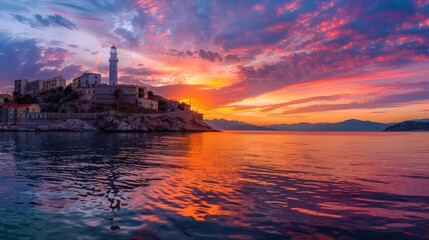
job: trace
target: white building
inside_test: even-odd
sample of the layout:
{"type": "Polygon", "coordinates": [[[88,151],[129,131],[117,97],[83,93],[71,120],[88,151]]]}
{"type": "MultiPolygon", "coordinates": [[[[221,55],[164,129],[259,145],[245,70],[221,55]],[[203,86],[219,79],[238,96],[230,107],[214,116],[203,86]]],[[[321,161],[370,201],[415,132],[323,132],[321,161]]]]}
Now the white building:
{"type": "Polygon", "coordinates": [[[113,45],[111,48],[109,62],[109,84],[110,86],[114,86],[117,85],[118,75],[118,64],[119,60],[117,56],[117,50],[115,45],[113,43],[113,45]]]}
{"type": "Polygon", "coordinates": [[[158,109],[158,101],[146,98],[139,98],[138,101],[138,106],[142,107],[146,109],[151,109],[157,111],[158,109]]]}
{"type": "Polygon", "coordinates": [[[84,88],[92,88],[97,86],[101,84],[101,74],[91,73],[85,73],[80,76],[74,79],[73,78],[72,85],[73,89],[84,88]]]}

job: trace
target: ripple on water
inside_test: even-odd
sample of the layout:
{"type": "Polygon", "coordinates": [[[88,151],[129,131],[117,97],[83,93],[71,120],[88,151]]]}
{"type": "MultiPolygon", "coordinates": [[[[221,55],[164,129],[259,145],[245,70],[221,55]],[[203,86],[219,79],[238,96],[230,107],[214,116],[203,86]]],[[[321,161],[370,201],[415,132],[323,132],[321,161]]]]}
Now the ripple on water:
{"type": "Polygon", "coordinates": [[[422,161],[420,169],[405,168],[402,161],[419,162],[427,153],[424,137],[413,145],[405,144],[417,136],[402,135],[383,137],[385,135],[358,135],[279,133],[140,134],[32,133],[0,133],[0,215],[0,239],[17,238],[63,239],[74,238],[99,239],[141,237],[167,239],[188,238],[215,239],[224,238],[247,239],[275,239],[312,237],[316,239],[358,239],[362,238],[383,239],[416,239],[428,236],[429,188],[429,166],[422,161]],[[402,158],[404,151],[411,152],[407,159],[402,158]],[[378,148],[368,148],[368,143],[377,144],[378,148]]]}

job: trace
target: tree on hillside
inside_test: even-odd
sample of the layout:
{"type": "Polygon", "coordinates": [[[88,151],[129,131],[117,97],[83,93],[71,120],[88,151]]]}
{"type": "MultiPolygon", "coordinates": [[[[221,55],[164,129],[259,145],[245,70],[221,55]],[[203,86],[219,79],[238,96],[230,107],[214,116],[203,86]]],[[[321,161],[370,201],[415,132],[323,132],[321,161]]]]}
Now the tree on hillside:
{"type": "Polygon", "coordinates": [[[22,98],[22,94],[18,92],[14,91],[13,94],[13,99],[12,99],[14,103],[18,103],[18,101],[22,98]]]}
{"type": "Polygon", "coordinates": [[[168,109],[168,102],[164,100],[159,100],[158,103],[158,110],[162,112],[165,111],[169,110],[168,109]]]}
{"type": "Polygon", "coordinates": [[[152,91],[148,91],[148,97],[149,99],[153,99],[154,97],[154,93],[152,91]]]}
{"type": "Polygon", "coordinates": [[[73,91],[73,89],[71,85],[69,85],[63,90],[65,91],[63,91],[66,96],[72,93],[73,91]]]}
{"type": "Polygon", "coordinates": [[[185,109],[186,103],[185,102],[181,102],[178,106],[178,109],[182,111],[186,110],[185,109]]]}
{"type": "Polygon", "coordinates": [[[21,93],[17,92],[13,92],[13,102],[18,104],[33,103],[37,103],[37,99],[28,94],[22,95],[21,93]]]}

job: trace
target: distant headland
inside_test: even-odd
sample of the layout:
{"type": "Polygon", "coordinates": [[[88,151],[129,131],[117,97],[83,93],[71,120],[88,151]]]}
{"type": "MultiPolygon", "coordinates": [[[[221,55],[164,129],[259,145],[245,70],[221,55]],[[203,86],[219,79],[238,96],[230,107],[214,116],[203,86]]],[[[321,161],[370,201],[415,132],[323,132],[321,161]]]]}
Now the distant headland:
{"type": "Polygon", "coordinates": [[[148,90],[146,86],[123,84],[118,84],[118,65],[119,61],[117,48],[114,44],[110,50],[108,83],[103,83],[101,74],[86,72],[75,78],[67,85],[66,80],[61,76],[38,80],[18,79],[14,81],[14,91],[12,95],[6,94],[0,94],[0,130],[19,131],[104,131],[113,132],[118,131],[133,132],[172,131],[176,132],[191,131],[215,131],[203,121],[203,114],[192,110],[189,104],[172,99],[167,99],[148,90]]]}
{"type": "Polygon", "coordinates": [[[394,125],[387,128],[383,131],[429,131],[429,122],[411,121],[406,121],[394,125]]]}

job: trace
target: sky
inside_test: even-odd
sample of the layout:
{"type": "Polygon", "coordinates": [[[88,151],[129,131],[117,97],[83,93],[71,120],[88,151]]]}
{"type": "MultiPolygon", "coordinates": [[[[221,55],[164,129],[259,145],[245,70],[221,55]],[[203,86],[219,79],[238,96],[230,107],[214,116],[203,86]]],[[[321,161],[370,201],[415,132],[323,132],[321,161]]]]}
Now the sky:
{"type": "Polygon", "coordinates": [[[384,122],[395,122],[410,119],[429,118],[429,0],[284,0],[262,1],[244,0],[77,0],[72,1],[58,0],[0,0],[0,92],[12,92],[14,79],[38,79],[61,75],[69,81],[85,72],[101,73],[104,82],[108,82],[108,61],[110,48],[114,43],[118,49],[120,83],[148,85],[154,92],[168,98],[191,102],[193,109],[203,112],[206,119],[221,118],[244,121],[257,124],[312,122],[336,122],[352,118],[384,122]]]}

